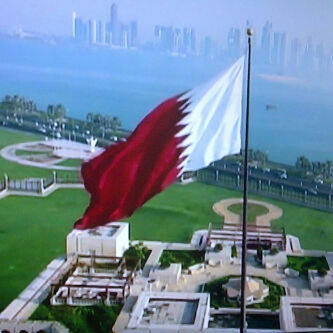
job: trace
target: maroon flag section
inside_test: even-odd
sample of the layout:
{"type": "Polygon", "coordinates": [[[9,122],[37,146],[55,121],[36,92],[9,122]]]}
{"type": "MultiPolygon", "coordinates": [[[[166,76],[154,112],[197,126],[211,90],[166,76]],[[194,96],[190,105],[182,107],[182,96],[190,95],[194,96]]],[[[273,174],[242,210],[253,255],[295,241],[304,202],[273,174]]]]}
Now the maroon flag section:
{"type": "Polygon", "coordinates": [[[121,142],[111,146],[98,156],[82,165],[81,172],[86,190],[91,194],[90,203],[82,218],[77,221],[74,227],[78,229],[84,229],[91,228],[124,218],[131,215],[134,211],[152,197],[174,182],[179,174],[179,165],[186,156],[180,156],[187,147],[180,147],[186,136],[175,136],[183,127],[179,123],[187,114],[189,100],[181,95],[165,101],[144,118],[126,142],[121,142]]]}

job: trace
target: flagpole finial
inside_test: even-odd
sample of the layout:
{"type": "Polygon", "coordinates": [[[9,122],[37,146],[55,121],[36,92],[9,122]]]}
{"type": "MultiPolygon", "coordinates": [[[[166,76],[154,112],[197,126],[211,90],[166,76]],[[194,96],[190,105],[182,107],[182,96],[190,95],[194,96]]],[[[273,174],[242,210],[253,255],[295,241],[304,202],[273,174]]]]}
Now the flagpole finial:
{"type": "Polygon", "coordinates": [[[252,28],[248,28],[247,31],[247,35],[250,36],[248,37],[253,36],[254,30],[252,28]]]}

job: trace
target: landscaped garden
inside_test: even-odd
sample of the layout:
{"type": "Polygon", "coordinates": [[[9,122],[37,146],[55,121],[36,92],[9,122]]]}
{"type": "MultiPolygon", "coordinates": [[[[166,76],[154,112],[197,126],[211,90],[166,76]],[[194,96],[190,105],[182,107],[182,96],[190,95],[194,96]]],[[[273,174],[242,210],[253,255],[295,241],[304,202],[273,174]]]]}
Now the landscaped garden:
{"type": "Polygon", "coordinates": [[[29,319],[36,320],[57,321],[61,323],[73,333],[107,333],[111,332],[113,326],[121,310],[122,306],[120,305],[114,305],[110,306],[100,305],[85,307],[57,306],[53,306],[49,304],[48,300],[47,300],[41,304],[32,315],[29,319]]]}
{"type": "Polygon", "coordinates": [[[323,274],[324,276],[324,271],[330,270],[326,259],[324,256],[318,257],[310,257],[308,256],[304,257],[288,256],[288,261],[287,266],[299,272],[301,276],[306,277],[308,276],[308,271],[309,269],[313,270],[317,270],[323,274]]]}
{"type": "MultiPolygon", "coordinates": [[[[19,163],[12,162],[0,157],[0,178],[2,178],[6,173],[10,179],[35,178],[48,178],[52,177],[52,170],[48,169],[40,168],[17,164],[19,163]]],[[[38,135],[19,131],[1,128],[0,131],[0,150],[6,146],[18,143],[43,140],[43,137],[38,135]]],[[[56,174],[60,177],[70,177],[77,176],[78,171],[72,171],[58,170],[56,174]]],[[[19,155],[27,153],[33,154],[35,153],[23,150],[18,150],[19,155]]],[[[45,151],[44,154],[48,154],[45,151]]]]}
{"type": "MultiPolygon", "coordinates": [[[[228,307],[239,307],[238,302],[234,300],[230,300],[227,296],[227,291],[222,287],[232,278],[236,276],[226,276],[212,281],[204,285],[203,292],[209,293],[211,297],[211,306],[215,308],[228,307]]],[[[260,277],[264,284],[269,287],[269,295],[264,298],[263,302],[250,305],[247,307],[252,308],[269,309],[274,310],[278,309],[280,304],[280,297],[285,295],[285,291],[283,287],[276,284],[267,279],[260,277]]]]}
{"type": "Polygon", "coordinates": [[[151,252],[147,247],[143,246],[143,243],[139,243],[135,245],[130,245],[130,247],[125,251],[124,256],[126,259],[126,264],[130,269],[134,269],[139,263],[139,268],[143,268],[145,264],[148,259],[151,252]]]}
{"type": "MultiPolygon", "coordinates": [[[[268,209],[265,207],[261,205],[250,203],[247,206],[247,222],[252,223],[256,222],[255,221],[257,216],[263,215],[268,213],[268,209]]],[[[243,210],[243,205],[242,203],[238,203],[229,206],[228,209],[229,210],[234,213],[239,215],[242,216],[243,210]]]]}
{"type": "Polygon", "coordinates": [[[181,263],[183,269],[188,269],[189,267],[199,263],[203,263],[205,259],[205,251],[185,250],[164,250],[159,260],[161,268],[166,268],[170,266],[170,264],[175,263],[181,263]]]}
{"type": "MultiPolygon", "coordinates": [[[[0,200],[0,240],[1,244],[0,259],[2,267],[0,274],[0,311],[26,287],[51,260],[65,252],[65,237],[72,227],[74,222],[81,216],[88,204],[88,194],[84,191],[78,190],[60,190],[45,198],[27,197],[7,197],[0,200]]],[[[124,220],[130,222],[131,240],[155,240],[171,242],[189,242],[194,231],[207,228],[211,221],[213,228],[220,228],[222,224],[221,217],[213,213],[212,206],[215,202],[232,197],[241,197],[241,192],[233,191],[200,183],[193,183],[185,186],[181,185],[174,185],[152,199],[130,217],[124,220]]],[[[250,196],[251,199],[262,200],[277,205],[283,210],[283,216],[271,224],[273,228],[285,227],[287,233],[299,237],[303,248],[307,249],[328,250],[333,250],[332,236],[333,232],[332,214],[257,196],[250,196]]],[[[0,158],[0,174],[8,173],[10,177],[25,178],[51,176],[51,170],[23,166],[0,158]]],[[[40,140],[38,136],[0,129],[0,148],[18,142],[40,140]]]]}

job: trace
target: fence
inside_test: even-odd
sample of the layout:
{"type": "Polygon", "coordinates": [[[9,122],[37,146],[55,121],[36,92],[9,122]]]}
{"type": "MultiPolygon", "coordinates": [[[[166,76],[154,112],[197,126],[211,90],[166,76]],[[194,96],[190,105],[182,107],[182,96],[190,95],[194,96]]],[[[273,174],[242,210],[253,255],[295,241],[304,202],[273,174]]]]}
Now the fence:
{"type": "Polygon", "coordinates": [[[61,175],[59,178],[55,173],[53,177],[46,178],[39,178],[19,179],[13,180],[15,179],[9,179],[6,175],[4,180],[0,181],[0,191],[9,190],[19,192],[41,193],[50,187],[55,184],[80,184],[83,182],[79,176],[61,175]]]}
{"type": "MultiPolygon", "coordinates": [[[[332,193],[299,185],[291,184],[283,180],[274,180],[265,178],[258,176],[249,175],[248,184],[248,189],[250,193],[258,194],[267,197],[284,201],[291,203],[322,210],[330,212],[333,212],[332,193]]],[[[224,170],[213,167],[208,167],[197,172],[197,180],[204,183],[225,187],[229,189],[243,191],[243,177],[241,173],[236,171],[224,170]]]]}
{"type": "Polygon", "coordinates": [[[8,180],[8,190],[19,191],[33,192],[37,193],[41,192],[42,184],[42,180],[40,179],[22,179],[18,180],[8,180]]]}

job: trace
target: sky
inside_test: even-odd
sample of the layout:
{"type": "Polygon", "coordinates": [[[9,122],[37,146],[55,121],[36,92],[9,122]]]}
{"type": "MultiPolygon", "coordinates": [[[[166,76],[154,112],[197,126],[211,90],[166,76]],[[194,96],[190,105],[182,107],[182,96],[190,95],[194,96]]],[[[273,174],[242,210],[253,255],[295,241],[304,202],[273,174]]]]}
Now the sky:
{"type": "Polygon", "coordinates": [[[246,20],[250,21],[259,36],[263,25],[267,19],[273,22],[273,30],[287,33],[290,38],[297,36],[303,39],[311,36],[315,42],[322,42],[329,47],[333,47],[332,21],[333,5],[333,0],[217,0],[116,0],[112,1],[106,0],[1,0],[0,25],[1,29],[19,29],[61,36],[70,36],[72,29],[72,12],[74,11],[85,20],[92,18],[101,19],[105,21],[109,20],[109,10],[111,3],[117,3],[119,19],[125,22],[135,19],[139,24],[139,34],[142,42],[153,38],[153,25],[160,24],[178,26],[193,26],[201,37],[208,34],[217,40],[225,38],[229,28],[233,26],[245,29],[246,20]]]}

